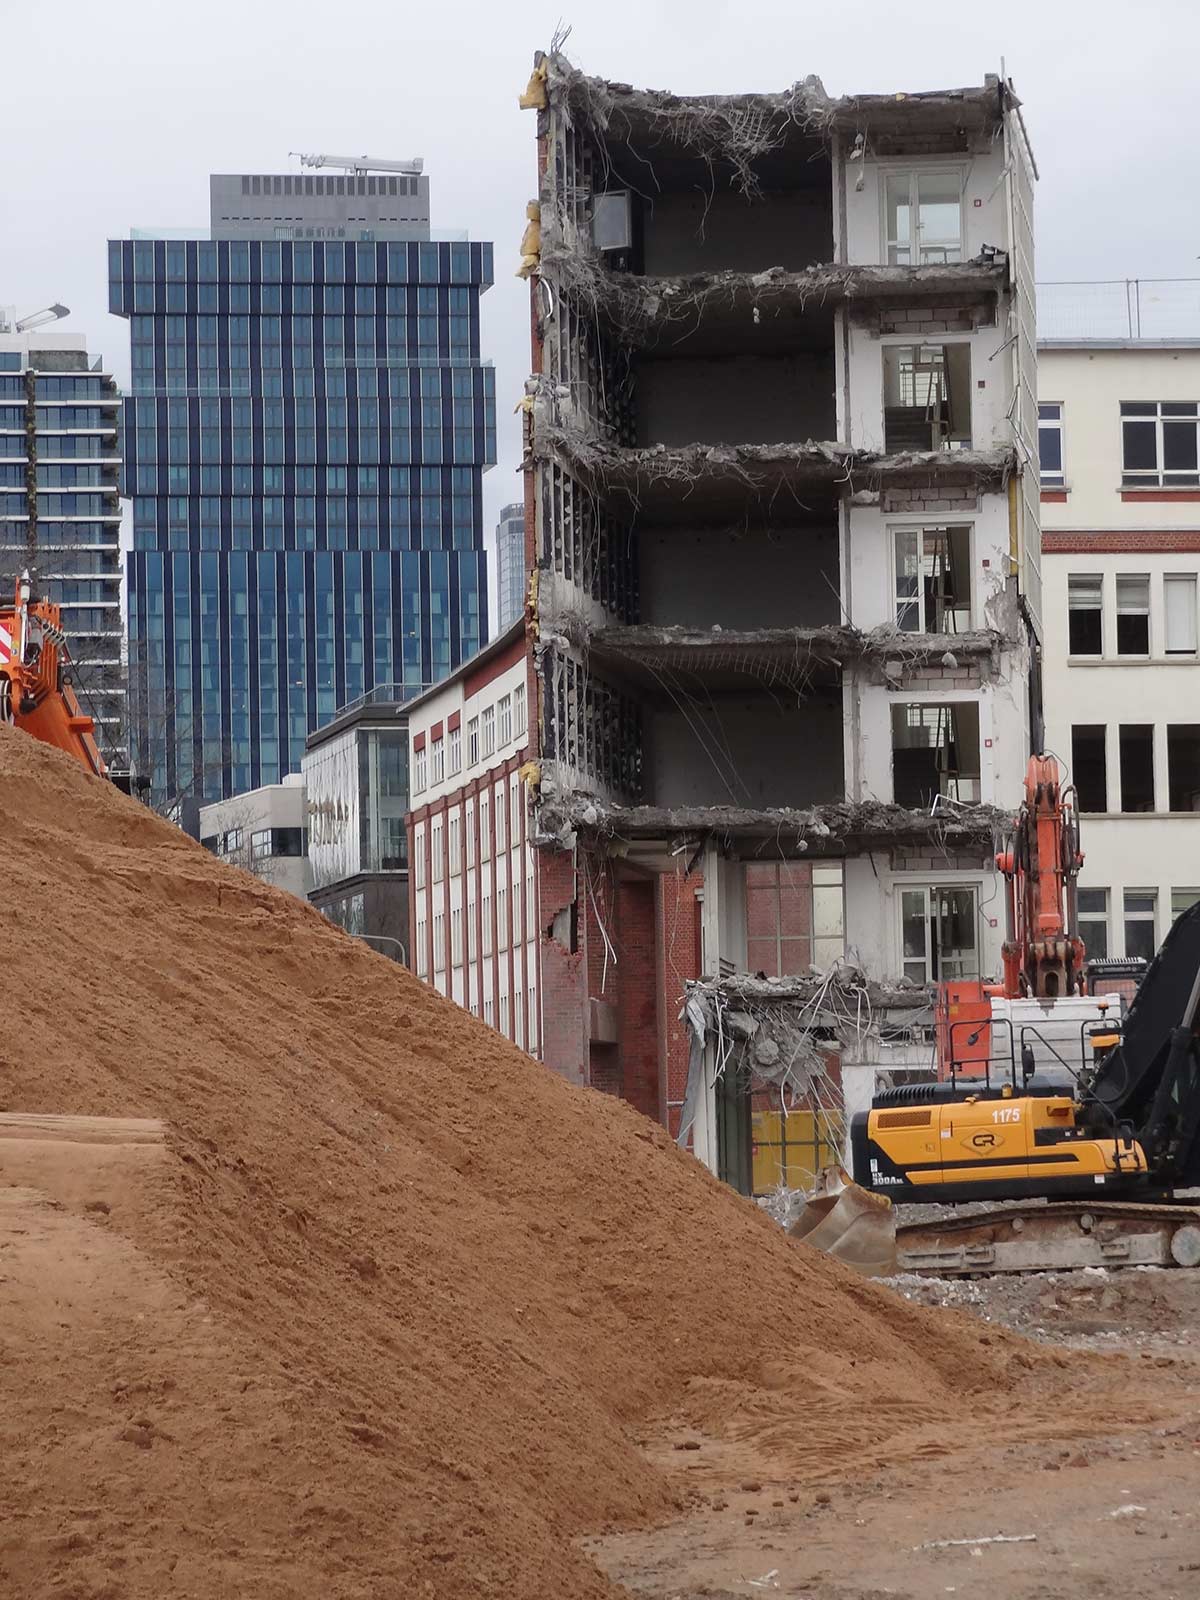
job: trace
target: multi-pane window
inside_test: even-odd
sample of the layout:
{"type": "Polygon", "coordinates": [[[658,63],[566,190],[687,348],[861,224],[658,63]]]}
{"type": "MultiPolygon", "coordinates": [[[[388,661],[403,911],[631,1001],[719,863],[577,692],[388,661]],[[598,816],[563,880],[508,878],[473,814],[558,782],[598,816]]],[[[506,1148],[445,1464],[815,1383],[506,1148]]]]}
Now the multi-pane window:
{"type": "Polygon", "coordinates": [[[480,753],[479,738],[479,717],[472,717],[467,724],[467,762],[468,770],[478,762],[480,753]]]}
{"type": "Polygon", "coordinates": [[[499,950],[508,949],[509,937],[507,910],[508,905],[507,886],[501,882],[496,891],[497,921],[497,940],[499,950]]]}
{"type": "Polygon", "coordinates": [[[432,864],[431,875],[433,884],[442,883],[444,876],[444,856],[443,852],[444,832],[442,819],[436,817],[431,824],[431,858],[432,864]]]}
{"type": "Polygon", "coordinates": [[[1141,957],[1148,960],[1153,958],[1157,944],[1155,929],[1157,894],[1152,890],[1127,889],[1124,893],[1124,940],[1126,957],[1141,957]]]}
{"type": "Polygon", "coordinates": [[[521,836],[521,788],[520,779],[513,777],[510,788],[510,805],[511,809],[510,826],[510,838],[514,846],[519,844],[521,836]]]}
{"type": "Polygon", "coordinates": [[[462,910],[459,906],[451,909],[451,962],[455,965],[460,964],[463,956],[462,943],[462,910]]]}
{"type": "Polygon", "coordinates": [[[498,745],[502,748],[512,741],[512,703],[510,694],[500,697],[497,707],[497,735],[498,745]]]}
{"type": "Polygon", "coordinates": [[[477,928],[476,903],[474,899],[469,899],[467,905],[467,959],[473,962],[477,953],[477,928]]]}
{"type": "Polygon", "coordinates": [[[461,770],[461,729],[456,726],[448,731],[446,742],[447,746],[446,755],[446,766],[447,774],[451,776],[457,775],[461,770]]]}
{"type": "Polygon", "coordinates": [[[1076,574],[1068,576],[1068,648],[1071,656],[1100,656],[1103,650],[1103,577],[1097,574],[1076,574]]]}
{"type": "Polygon", "coordinates": [[[445,941],[445,917],[444,912],[435,912],[433,918],[434,972],[444,972],[447,964],[447,955],[445,941]]]}
{"type": "Polygon", "coordinates": [[[450,814],[448,821],[447,836],[448,844],[449,872],[452,877],[458,875],[461,870],[461,816],[456,810],[450,814]]]}
{"type": "Polygon", "coordinates": [[[1062,487],[1065,483],[1063,462],[1062,403],[1038,402],[1038,433],[1040,480],[1043,487],[1062,487]]]}
{"type": "Polygon", "coordinates": [[[490,793],[481,793],[479,797],[479,831],[480,847],[479,852],[481,861],[488,861],[491,857],[490,804],[490,793]]]}
{"type": "Polygon", "coordinates": [[[427,785],[427,749],[423,746],[414,751],[413,757],[412,780],[413,795],[423,792],[427,785]]]}
{"type": "Polygon", "coordinates": [[[917,983],[979,977],[977,890],[972,887],[933,887],[904,888],[901,892],[901,929],[904,976],[917,983]]]}
{"type": "Polygon", "coordinates": [[[1197,579],[1195,574],[1166,574],[1163,579],[1164,612],[1163,617],[1164,648],[1167,655],[1195,655],[1197,650],[1197,579]]]}
{"type": "Polygon", "coordinates": [[[439,738],[431,743],[430,750],[430,760],[431,782],[436,785],[444,780],[445,774],[445,748],[444,739],[439,738]]]}
{"type": "Polygon", "coordinates": [[[501,786],[496,789],[495,794],[494,822],[495,830],[495,842],[497,853],[504,852],[507,848],[507,810],[505,789],[501,786]]]}
{"type": "Polygon", "coordinates": [[[884,175],[884,229],[888,265],[937,264],[959,262],[962,258],[962,177],[960,169],[890,171],[884,175]]]}
{"type": "Polygon", "coordinates": [[[476,863],[475,813],[473,805],[468,804],[466,812],[465,826],[466,838],[466,865],[468,869],[473,868],[476,863]]]}
{"type": "Polygon", "coordinates": [[[422,978],[427,978],[429,969],[427,941],[427,920],[423,917],[419,917],[416,921],[416,951],[417,975],[422,978]]]}
{"type": "Polygon", "coordinates": [[[413,864],[414,888],[418,890],[424,889],[426,881],[426,865],[425,832],[423,828],[419,828],[414,831],[414,846],[415,858],[413,864]]]}
{"type": "Polygon", "coordinates": [[[921,528],[901,528],[893,530],[895,569],[895,613],[897,627],[904,631],[946,633],[968,632],[971,623],[970,568],[970,528],[966,526],[938,526],[921,528]]]}
{"type": "Polygon", "coordinates": [[[1173,888],[1171,892],[1171,916],[1173,922],[1200,900],[1200,888],[1173,888]]]}
{"type": "Polygon", "coordinates": [[[485,759],[493,754],[496,748],[495,727],[495,706],[490,706],[483,709],[481,716],[481,731],[482,754],[485,759]]]}
{"type": "Polygon", "coordinates": [[[493,947],[492,903],[490,894],[485,893],[482,897],[481,903],[482,923],[482,955],[487,956],[492,955],[493,947]]]}
{"type": "Polygon", "coordinates": [[[515,736],[519,738],[525,734],[527,726],[526,715],[526,688],[524,684],[518,684],[513,691],[513,731],[515,736]]]}
{"type": "Polygon", "coordinates": [[[1197,402],[1122,402],[1120,406],[1123,451],[1122,484],[1128,487],[1200,487],[1200,460],[1198,456],[1198,436],[1200,421],[1197,402]]]}
{"type": "Polygon", "coordinates": [[[1125,656],[1147,656],[1150,650],[1149,612],[1150,608],[1150,582],[1148,576],[1119,574],[1116,579],[1117,627],[1117,654],[1125,656]]]}
{"type": "Polygon", "coordinates": [[[1081,889],[1077,890],[1077,916],[1080,935],[1083,941],[1087,959],[1107,959],[1109,952],[1108,918],[1109,914],[1109,889],[1081,889]]]}

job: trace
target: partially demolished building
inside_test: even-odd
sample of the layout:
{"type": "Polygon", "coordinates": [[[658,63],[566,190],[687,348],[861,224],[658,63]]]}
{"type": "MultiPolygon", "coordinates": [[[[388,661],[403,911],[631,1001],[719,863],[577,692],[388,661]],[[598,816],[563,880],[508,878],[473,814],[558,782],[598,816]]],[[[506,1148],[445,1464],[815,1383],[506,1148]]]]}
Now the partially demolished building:
{"type": "Polygon", "coordinates": [[[532,835],[538,850],[542,1055],[564,1073],[615,1088],[689,1137],[701,1158],[744,1189],[764,1186],[755,1147],[777,1147],[772,1175],[785,1172],[787,1135],[769,1113],[868,1093],[878,1069],[926,1066],[929,983],[999,970],[1002,912],[992,861],[997,831],[1017,797],[1038,718],[1039,546],[1032,234],[1033,161],[1012,85],[991,76],[975,89],[831,99],[814,77],[781,94],[686,98],[588,78],[556,53],[539,57],[523,103],[536,110],[540,193],[522,249],[531,289],[534,370],[524,403],[532,835]]]}

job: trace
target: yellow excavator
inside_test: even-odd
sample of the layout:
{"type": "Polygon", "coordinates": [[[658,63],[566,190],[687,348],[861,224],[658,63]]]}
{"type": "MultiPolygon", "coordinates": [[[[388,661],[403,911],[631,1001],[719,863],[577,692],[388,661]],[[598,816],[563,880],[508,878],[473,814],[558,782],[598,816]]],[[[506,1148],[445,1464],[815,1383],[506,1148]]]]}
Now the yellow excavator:
{"type": "Polygon", "coordinates": [[[1200,1208],[1179,1201],[1178,1192],[1200,1186],[1200,903],[1179,917],[1142,978],[1126,1013],[1117,996],[1088,996],[1084,948],[1075,923],[1075,882],[1082,860],[1072,792],[1062,789],[1055,759],[1036,755],[1029,762],[1025,797],[1010,844],[996,859],[1007,883],[1008,925],[1002,984],[945,985],[939,998],[938,1081],[884,1088],[850,1123],[852,1179],[839,1169],[825,1174],[794,1232],[866,1271],[953,1274],[1099,1265],[1200,1265],[1200,1208]],[[934,1202],[949,1207],[977,1201],[1004,1203],[912,1221],[898,1220],[893,1205],[934,1202]]]}

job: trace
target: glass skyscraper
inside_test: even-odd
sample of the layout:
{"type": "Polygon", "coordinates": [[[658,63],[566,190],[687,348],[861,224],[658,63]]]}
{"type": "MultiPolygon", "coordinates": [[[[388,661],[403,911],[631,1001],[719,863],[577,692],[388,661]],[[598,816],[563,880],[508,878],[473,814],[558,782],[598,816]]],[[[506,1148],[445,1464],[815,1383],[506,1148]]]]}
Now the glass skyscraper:
{"type": "Polygon", "coordinates": [[[82,336],[49,331],[7,332],[0,323],[0,603],[12,605],[16,577],[26,568],[32,575],[35,595],[60,605],[72,680],[83,710],[94,719],[96,741],[109,767],[123,767],[126,760],[125,674],[122,659],[120,512],[118,492],[120,396],[112,377],[88,353],[82,336]]]}
{"type": "Polygon", "coordinates": [[[495,460],[494,371],[480,359],[479,297],[492,280],[492,245],[428,239],[427,179],[344,176],[258,175],[213,178],[212,238],[136,237],[109,244],[110,308],[132,322],[132,393],[125,405],[125,490],[133,500],[133,547],[128,556],[129,671],[136,760],[161,799],[224,798],[299,771],[306,735],[363,694],[385,689],[398,700],[441,677],[478,649],[487,636],[481,472],[495,460]]]}
{"type": "Polygon", "coordinates": [[[497,633],[503,632],[521,616],[525,607],[528,575],[525,560],[525,508],[523,503],[513,503],[502,508],[497,530],[497,633]]]}

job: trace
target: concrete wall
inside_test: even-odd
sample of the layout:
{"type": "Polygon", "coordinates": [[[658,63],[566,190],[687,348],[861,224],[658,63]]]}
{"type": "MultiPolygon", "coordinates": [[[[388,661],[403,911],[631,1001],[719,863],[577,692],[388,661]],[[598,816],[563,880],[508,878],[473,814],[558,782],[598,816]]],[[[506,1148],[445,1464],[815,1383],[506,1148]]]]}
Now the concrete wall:
{"type": "Polygon", "coordinates": [[[747,530],[736,534],[713,530],[639,529],[640,615],[644,623],[691,625],[696,627],[753,628],[823,625],[840,621],[837,524],[826,526],[747,530]]]}
{"type": "Polygon", "coordinates": [[[847,320],[848,358],[848,399],[844,424],[848,431],[847,442],[861,449],[880,450],[884,449],[884,348],[924,341],[941,344],[969,344],[971,353],[971,442],[976,449],[997,448],[1012,444],[1012,431],[1007,414],[1011,374],[1007,363],[998,354],[1007,336],[1005,320],[995,326],[980,328],[975,334],[921,331],[935,324],[914,323],[912,333],[876,336],[863,325],[847,320]]]}
{"type": "Polygon", "coordinates": [[[735,442],[740,443],[771,443],[834,438],[836,426],[833,350],[773,359],[741,356],[712,359],[643,358],[637,365],[635,385],[639,445],[735,442]]]}
{"type": "Polygon", "coordinates": [[[998,142],[993,146],[985,144],[974,155],[944,157],[922,156],[897,161],[853,163],[846,166],[847,181],[844,193],[847,233],[847,262],[862,265],[886,263],[881,173],[890,170],[927,170],[939,172],[954,168],[961,172],[963,185],[963,259],[975,257],[984,243],[1007,248],[1008,230],[1004,188],[1000,180],[1004,165],[1002,145],[998,142]],[[861,191],[854,187],[860,174],[864,183],[861,191]]]}
{"type": "Polygon", "coordinates": [[[1130,495],[1121,488],[1122,450],[1120,407],[1122,401],[1196,401],[1200,396],[1200,349],[1133,348],[1060,350],[1042,346],[1039,350],[1039,400],[1063,404],[1063,461],[1067,500],[1042,503],[1043,529],[1194,528],[1200,526],[1200,491],[1151,491],[1130,495]]]}
{"type": "MultiPolygon", "coordinates": [[[[696,190],[657,194],[643,205],[643,270],[651,275],[730,270],[761,270],[772,265],[794,270],[833,259],[832,207],[829,187],[768,192],[760,202],[750,203],[739,193],[727,189],[712,194],[696,190]]],[[[822,163],[814,163],[814,171],[829,171],[822,163]]]]}
{"type": "Polygon", "coordinates": [[[739,805],[752,807],[803,806],[841,799],[843,779],[842,714],[839,698],[814,699],[796,707],[781,688],[779,702],[728,696],[716,700],[717,712],[701,698],[688,706],[687,720],[681,710],[658,710],[648,714],[646,726],[647,803],[666,806],[707,805],[739,805]]]}
{"type": "Polygon", "coordinates": [[[971,530],[972,626],[978,628],[1016,624],[1003,601],[1009,546],[1008,505],[1003,495],[984,495],[969,507],[918,512],[887,513],[880,505],[854,505],[849,508],[848,560],[842,598],[851,623],[865,630],[896,622],[894,530],[947,524],[968,525],[971,530]]]}
{"type": "Polygon", "coordinates": [[[852,858],[845,862],[846,926],[846,959],[861,964],[868,973],[897,977],[903,969],[900,904],[900,890],[923,885],[958,885],[976,888],[979,911],[977,937],[983,975],[1000,977],[1005,915],[1003,880],[992,866],[968,870],[934,864],[923,869],[892,871],[887,853],[881,851],[872,858],[852,858]]]}

